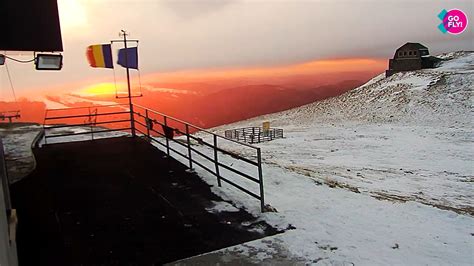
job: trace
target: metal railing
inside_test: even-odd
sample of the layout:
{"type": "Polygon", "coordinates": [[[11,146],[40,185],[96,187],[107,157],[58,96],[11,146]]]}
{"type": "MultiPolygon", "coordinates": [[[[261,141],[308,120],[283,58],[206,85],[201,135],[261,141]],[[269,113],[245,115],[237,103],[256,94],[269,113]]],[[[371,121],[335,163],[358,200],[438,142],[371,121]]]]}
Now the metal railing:
{"type": "Polygon", "coordinates": [[[260,206],[262,213],[265,207],[261,152],[260,148],[225,137],[216,134],[186,122],[139,105],[133,104],[133,115],[127,105],[115,105],[57,109],[48,109],[45,114],[44,133],[45,145],[49,139],[60,138],[82,135],[90,135],[92,140],[99,133],[130,131],[132,135],[139,134],[162,147],[168,155],[180,159],[184,159],[190,170],[194,166],[198,166],[216,177],[218,186],[221,187],[224,182],[255,198],[260,201],[260,206]],[[229,147],[233,145],[239,150],[245,150],[245,155],[230,151],[229,147]],[[253,190],[248,188],[252,183],[259,187],[253,190]]]}
{"type": "Polygon", "coordinates": [[[274,139],[283,138],[283,129],[273,128],[267,129],[269,130],[264,130],[260,127],[246,127],[248,128],[243,128],[228,130],[225,131],[225,136],[228,138],[249,143],[251,144],[263,142],[270,141],[274,139]]]}
{"type": "Polygon", "coordinates": [[[72,108],[46,109],[43,127],[45,144],[48,144],[48,140],[56,138],[62,138],[80,135],[90,135],[92,140],[103,133],[128,131],[131,130],[130,119],[130,112],[127,105],[119,104],[115,105],[108,105],[72,108]]]}
{"type": "Polygon", "coordinates": [[[175,154],[186,160],[189,168],[192,169],[194,164],[198,166],[216,177],[218,186],[222,187],[222,181],[259,200],[261,205],[261,210],[263,213],[265,207],[261,152],[260,148],[221,136],[181,120],[147,108],[139,105],[134,104],[135,125],[135,130],[145,136],[150,140],[165,148],[168,156],[175,154]],[[258,186],[258,192],[252,191],[239,184],[233,179],[229,178],[230,175],[244,178],[258,186]],[[248,156],[244,157],[243,155],[228,150],[224,148],[221,142],[227,142],[227,147],[231,144],[237,145],[242,149],[247,149],[248,156]],[[209,148],[211,152],[206,154],[206,149],[198,149],[197,146],[209,148]],[[243,163],[242,167],[237,167],[233,165],[238,161],[243,163]],[[204,161],[212,163],[212,166],[205,165],[204,161]],[[249,171],[248,168],[254,168],[254,171],[249,171]],[[199,132],[199,136],[194,133],[199,132]],[[171,146],[171,142],[175,144],[171,146]],[[225,159],[222,155],[226,155],[225,159]]]}

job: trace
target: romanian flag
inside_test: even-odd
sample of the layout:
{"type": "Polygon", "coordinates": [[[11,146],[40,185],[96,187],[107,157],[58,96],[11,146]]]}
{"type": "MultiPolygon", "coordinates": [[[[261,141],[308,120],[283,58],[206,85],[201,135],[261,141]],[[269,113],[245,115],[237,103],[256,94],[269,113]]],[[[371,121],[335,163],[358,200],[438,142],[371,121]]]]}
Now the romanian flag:
{"type": "Polygon", "coordinates": [[[92,45],[88,46],[86,54],[90,65],[92,67],[113,68],[113,62],[112,58],[111,45],[109,44],[103,44],[101,45],[92,45]]]}

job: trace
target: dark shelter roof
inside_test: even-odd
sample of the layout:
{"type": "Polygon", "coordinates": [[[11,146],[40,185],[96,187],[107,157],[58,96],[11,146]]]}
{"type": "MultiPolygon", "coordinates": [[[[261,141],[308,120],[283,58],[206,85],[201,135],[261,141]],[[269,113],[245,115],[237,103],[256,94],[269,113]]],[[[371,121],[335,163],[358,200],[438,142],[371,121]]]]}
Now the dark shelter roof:
{"type": "Polygon", "coordinates": [[[27,51],[50,52],[58,52],[63,50],[57,2],[56,0],[0,0],[0,17],[2,21],[0,43],[0,51],[27,51]]]}
{"type": "Polygon", "coordinates": [[[427,47],[419,43],[417,43],[407,42],[407,43],[398,48],[397,50],[402,49],[408,48],[409,49],[423,50],[428,49],[427,47]]]}

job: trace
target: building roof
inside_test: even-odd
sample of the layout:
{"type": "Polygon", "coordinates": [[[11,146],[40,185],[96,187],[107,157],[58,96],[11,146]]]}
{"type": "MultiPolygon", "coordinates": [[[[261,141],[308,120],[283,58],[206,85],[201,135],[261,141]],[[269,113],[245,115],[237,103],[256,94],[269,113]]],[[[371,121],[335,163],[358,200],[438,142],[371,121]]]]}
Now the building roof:
{"type": "Polygon", "coordinates": [[[419,43],[417,43],[407,42],[407,43],[398,48],[397,50],[400,49],[404,48],[409,47],[413,49],[422,50],[427,50],[429,49],[425,46],[419,43]]]}

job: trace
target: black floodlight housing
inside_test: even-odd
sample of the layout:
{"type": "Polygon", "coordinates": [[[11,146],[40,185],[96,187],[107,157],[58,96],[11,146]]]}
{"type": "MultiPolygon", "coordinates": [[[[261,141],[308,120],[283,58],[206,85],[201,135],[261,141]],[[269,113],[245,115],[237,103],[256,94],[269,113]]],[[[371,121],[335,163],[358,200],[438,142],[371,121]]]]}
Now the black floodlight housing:
{"type": "Polygon", "coordinates": [[[0,55],[0,65],[4,65],[5,61],[5,56],[1,54],[0,55]]]}
{"type": "Polygon", "coordinates": [[[63,65],[62,60],[63,62],[63,56],[60,54],[38,54],[37,53],[35,62],[36,70],[61,70],[63,65]]]}

